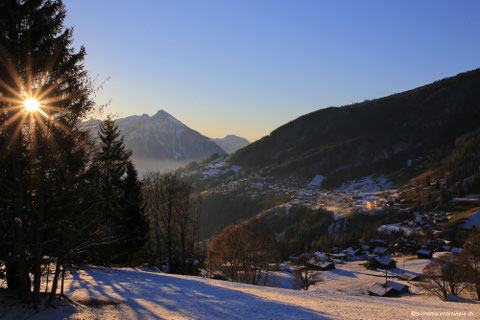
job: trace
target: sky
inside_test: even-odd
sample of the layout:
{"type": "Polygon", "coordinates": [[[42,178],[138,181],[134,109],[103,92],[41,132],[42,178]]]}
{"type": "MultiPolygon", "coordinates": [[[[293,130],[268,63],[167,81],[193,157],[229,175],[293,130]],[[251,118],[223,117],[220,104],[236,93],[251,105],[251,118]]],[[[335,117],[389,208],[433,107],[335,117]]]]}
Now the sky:
{"type": "Polygon", "coordinates": [[[380,1],[234,0],[142,0],[134,1],[112,0],[64,0],[67,11],[66,27],[74,27],[74,47],[85,45],[87,53],[85,65],[99,88],[95,100],[99,105],[108,103],[102,116],[112,114],[120,117],[143,114],[155,114],[157,110],[163,109],[190,127],[209,137],[219,138],[231,133],[255,141],[278,127],[307,113],[330,106],[339,106],[381,97],[414,88],[436,80],[480,67],[480,1],[455,0],[409,1],[380,1]]]}

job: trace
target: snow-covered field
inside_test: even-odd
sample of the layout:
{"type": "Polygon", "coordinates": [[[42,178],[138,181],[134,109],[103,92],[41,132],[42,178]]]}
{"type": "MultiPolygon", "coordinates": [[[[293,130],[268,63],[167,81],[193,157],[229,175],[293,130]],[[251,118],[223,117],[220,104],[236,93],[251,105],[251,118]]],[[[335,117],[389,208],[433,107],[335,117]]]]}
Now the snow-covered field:
{"type": "MultiPolygon", "coordinates": [[[[338,269],[321,273],[325,281],[314,286],[308,291],[251,285],[189,276],[171,275],[148,269],[88,269],[77,271],[66,280],[66,291],[68,296],[78,303],[73,306],[44,311],[30,317],[29,319],[135,319],[405,319],[424,318],[447,319],[480,319],[480,304],[471,301],[466,303],[446,302],[419,293],[418,289],[412,286],[412,294],[399,298],[387,298],[373,297],[361,294],[365,287],[381,280],[383,272],[367,271],[357,261],[337,266],[338,269]],[[426,312],[434,313],[432,317],[418,314],[426,312]],[[87,307],[81,304],[99,305],[87,307]]],[[[405,269],[418,273],[428,261],[402,257],[398,265],[400,272],[405,261],[405,269]]],[[[287,273],[278,273],[277,278],[283,280],[277,283],[283,286],[289,283],[287,273]]]]}

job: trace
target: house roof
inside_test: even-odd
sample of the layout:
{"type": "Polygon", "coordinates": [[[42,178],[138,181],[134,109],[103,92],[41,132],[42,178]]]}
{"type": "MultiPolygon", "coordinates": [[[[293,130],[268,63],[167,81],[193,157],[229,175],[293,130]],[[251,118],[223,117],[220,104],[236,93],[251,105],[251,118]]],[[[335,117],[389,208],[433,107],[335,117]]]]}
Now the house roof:
{"type": "Polygon", "coordinates": [[[424,250],[422,249],[420,250],[419,250],[416,252],[417,254],[430,255],[432,254],[432,252],[428,250],[424,250]]]}
{"type": "Polygon", "coordinates": [[[394,289],[392,288],[387,286],[386,288],[384,285],[384,284],[377,282],[376,283],[367,289],[367,291],[374,294],[382,297],[386,295],[394,289]]]}
{"type": "Polygon", "coordinates": [[[375,253],[385,253],[387,250],[387,248],[381,247],[375,247],[373,251],[375,253]]]}
{"type": "Polygon", "coordinates": [[[315,256],[320,259],[326,259],[327,257],[327,255],[325,253],[318,251],[314,253],[315,256]]]}
{"type": "Polygon", "coordinates": [[[385,284],[377,282],[366,290],[369,292],[382,297],[388,295],[388,293],[393,292],[400,293],[404,290],[409,288],[405,285],[400,283],[391,281],[387,281],[385,284]]]}
{"type": "Polygon", "coordinates": [[[345,250],[343,251],[351,255],[354,255],[358,253],[360,249],[354,249],[351,247],[350,247],[345,250]]]}
{"type": "Polygon", "coordinates": [[[464,249],[458,248],[453,247],[452,249],[451,247],[451,251],[452,253],[461,254],[463,250],[464,249]]]}
{"type": "Polygon", "coordinates": [[[372,240],[369,242],[373,243],[377,242],[375,243],[381,243],[386,244],[387,242],[386,240],[380,239],[376,239],[372,240]]]}
{"type": "Polygon", "coordinates": [[[386,284],[389,287],[393,288],[395,290],[400,292],[406,288],[407,288],[407,286],[403,284],[397,282],[391,281],[387,281],[386,284]]]}
{"type": "Polygon", "coordinates": [[[394,263],[396,262],[392,259],[388,257],[373,257],[372,259],[376,260],[379,263],[386,266],[392,263],[394,263]]]}
{"type": "Polygon", "coordinates": [[[402,274],[399,274],[398,276],[399,278],[404,279],[410,281],[411,281],[417,278],[419,276],[411,273],[406,272],[402,274]]]}

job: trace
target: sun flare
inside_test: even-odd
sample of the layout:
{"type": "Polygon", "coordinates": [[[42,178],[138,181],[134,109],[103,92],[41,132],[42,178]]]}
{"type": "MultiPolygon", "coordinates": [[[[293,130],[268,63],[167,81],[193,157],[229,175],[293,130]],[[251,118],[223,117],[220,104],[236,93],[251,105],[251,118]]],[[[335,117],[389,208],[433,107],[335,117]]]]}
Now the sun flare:
{"type": "Polygon", "coordinates": [[[39,110],[40,103],[35,99],[33,98],[29,98],[24,101],[24,106],[26,109],[26,110],[30,112],[37,111],[39,110]]]}

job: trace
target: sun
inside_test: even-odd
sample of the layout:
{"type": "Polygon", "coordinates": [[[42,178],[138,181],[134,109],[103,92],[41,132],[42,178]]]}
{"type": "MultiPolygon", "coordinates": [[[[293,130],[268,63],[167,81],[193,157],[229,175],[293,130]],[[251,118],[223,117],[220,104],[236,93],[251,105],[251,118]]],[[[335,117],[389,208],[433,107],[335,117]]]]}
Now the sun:
{"type": "Polygon", "coordinates": [[[28,112],[38,111],[39,110],[40,102],[33,98],[29,98],[24,101],[24,106],[28,112]]]}

